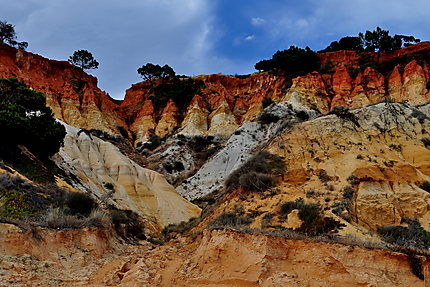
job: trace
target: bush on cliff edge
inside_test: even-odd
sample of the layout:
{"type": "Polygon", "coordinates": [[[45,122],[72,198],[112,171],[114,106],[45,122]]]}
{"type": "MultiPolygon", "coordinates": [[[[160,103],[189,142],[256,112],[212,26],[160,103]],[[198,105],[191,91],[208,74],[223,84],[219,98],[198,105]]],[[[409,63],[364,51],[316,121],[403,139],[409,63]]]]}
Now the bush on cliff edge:
{"type": "Polygon", "coordinates": [[[43,158],[46,158],[58,152],[63,143],[63,140],[66,133],[64,127],[56,121],[50,108],[46,106],[46,99],[44,95],[26,86],[23,81],[19,81],[15,78],[4,78],[0,80],[0,129],[2,132],[2,138],[0,146],[0,153],[4,156],[11,155],[18,145],[24,145],[33,153],[43,158]]]}

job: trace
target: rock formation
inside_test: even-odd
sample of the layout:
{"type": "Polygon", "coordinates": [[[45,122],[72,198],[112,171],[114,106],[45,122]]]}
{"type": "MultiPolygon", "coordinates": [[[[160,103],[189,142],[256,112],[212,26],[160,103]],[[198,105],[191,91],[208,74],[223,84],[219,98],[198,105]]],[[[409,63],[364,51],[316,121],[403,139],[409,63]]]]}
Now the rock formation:
{"type": "MultiPolygon", "coordinates": [[[[22,229],[10,224],[0,224],[0,282],[15,286],[79,285],[92,286],[423,286],[421,270],[429,280],[426,250],[395,249],[406,253],[388,251],[377,231],[379,227],[403,224],[413,219],[423,227],[419,232],[430,231],[430,195],[426,186],[430,181],[430,109],[428,84],[430,77],[426,54],[430,51],[430,43],[422,43],[394,52],[368,55],[370,63],[360,64],[358,55],[351,50],[318,55],[321,61],[332,68],[323,73],[317,71],[292,79],[267,73],[239,76],[210,75],[194,77],[204,84],[186,106],[169,99],[153,99],[156,81],[137,83],[127,90],[124,101],[116,101],[98,89],[96,79],[65,62],[54,61],[0,44],[0,77],[14,76],[46,94],[48,103],[58,118],[66,122],[67,135],[64,146],[54,158],[57,165],[74,178],[74,188],[90,193],[102,203],[137,212],[152,232],[158,234],[154,245],[145,240],[134,246],[117,241],[108,229],[55,230],[27,225],[22,229]],[[225,188],[225,181],[259,151],[269,152],[285,164],[285,170],[271,175],[271,188],[257,191],[234,185],[225,188]],[[310,204],[319,210],[323,224],[327,218],[342,224],[325,238],[332,241],[298,240],[303,235],[291,234],[288,229],[300,230],[306,222],[297,206],[286,214],[284,203],[310,204]],[[162,144],[151,151],[134,152],[142,167],[120,152],[119,148],[83,129],[97,129],[111,133],[125,132],[134,137],[136,146],[158,136],[162,144]],[[244,217],[248,223],[216,227],[210,223],[223,216],[244,217]],[[180,224],[201,214],[200,208],[180,196],[206,207],[200,220],[180,224]],[[165,172],[177,190],[160,174],[142,166],[165,172]],[[265,98],[275,101],[260,114],[265,98]],[[171,224],[179,224],[171,228],[160,234],[161,229],[171,224]],[[191,230],[181,231],[194,223],[191,230]],[[371,61],[379,61],[377,69],[371,61]],[[249,229],[242,228],[249,223],[249,229]]],[[[120,135],[106,135],[118,140],[120,135]]],[[[247,175],[255,180],[256,173],[247,175]]]]}
{"type": "Polygon", "coordinates": [[[84,191],[89,190],[100,199],[104,199],[108,203],[123,209],[129,209],[136,212],[145,218],[156,230],[167,225],[181,222],[200,215],[200,209],[182,198],[161,174],[141,167],[121,153],[115,145],[88,134],[66,124],[67,133],[64,146],[56,156],[55,161],[61,168],[77,177],[81,182],[76,186],[84,191]]]}
{"type": "Polygon", "coordinates": [[[136,137],[138,142],[143,142],[147,141],[150,134],[154,132],[156,127],[155,118],[155,113],[153,105],[151,100],[146,100],[140,110],[138,114],[138,120],[134,121],[131,127],[132,131],[136,131],[136,137]]]}
{"type": "Polygon", "coordinates": [[[182,129],[180,132],[180,134],[192,136],[197,135],[206,135],[208,128],[208,120],[207,118],[209,113],[206,107],[206,104],[200,95],[195,95],[192,100],[187,111],[185,118],[182,124],[182,129]]]}
{"type": "MultiPolygon", "coordinates": [[[[172,242],[173,246],[157,247],[145,242],[136,246],[128,246],[126,250],[100,230],[92,229],[77,232],[72,230],[56,231],[40,230],[38,240],[33,237],[31,231],[23,231],[0,223],[0,245],[2,249],[1,255],[0,280],[3,284],[14,286],[53,286],[57,285],[80,286],[197,286],[331,286],[423,286],[423,282],[412,273],[412,266],[408,255],[385,250],[335,243],[294,240],[260,234],[249,234],[218,230],[205,231],[198,244],[182,247],[184,242],[180,240],[172,242]],[[18,249],[22,242],[27,242],[23,248],[18,249]]],[[[423,259],[421,263],[424,269],[428,267],[430,261],[423,259]]]]}
{"type": "MultiPolygon", "coordinates": [[[[253,119],[261,110],[261,103],[264,98],[270,98],[276,101],[285,101],[321,112],[326,113],[336,106],[361,107],[388,99],[398,102],[405,101],[415,105],[426,103],[430,98],[426,82],[430,80],[429,66],[424,55],[430,50],[430,42],[424,42],[398,51],[379,54],[379,69],[358,67],[358,55],[352,51],[343,51],[320,54],[319,57],[324,64],[330,63],[332,70],[322,74],[314,72],[304,76],[292,79],[265,73],[243,76],[205,75],[192,78],[203,82],[197,107],[194,99],[185,109],[179,110],[172,101],[163,107],[153,106],[149,99],[154,96],[153,89],[159,82],[142,82],[133,85],[127,90],[123,101],[114,100],[97,88],[97,79],[84,73],[77,68],[65,62],[52,61],[33,54],[4,45],[0,46],[0,76],[5,77],[13,76],[23,80],[32,87],[45,93],[49,104],[58,118],[71,125],[88,129],[97,129],[109,132],[118,132],[117,125],[129,128],[130,132],[136,134],[136,142],[146,142],[149,133],[155,133],[160,136],[171,134],[178,130],[187,135],[214,135],[223,130],[223,136],[230,135],[236,126],[253,119]]],[[[369,53],[367,61],[377,61],[376,54],[369,53]]]]}
{"type": "Polygon", "coordinates": [[[82,128],[91,129],[97,129],[112,133],[118,133],[117,125],[125,126],[123,118],[118,112],[119,110],[118,102],[97,87],[97,79],[85,73],[78,68],[64,61],[56,61],[47,59],[40,56],[22,50],[18,50],[5,44],[0,44],[0,77],[15,77],[23,81],[30,87],[45,94],[47,99],[47,103],[51,108],[57,118],[71,125],[82,128]]]}

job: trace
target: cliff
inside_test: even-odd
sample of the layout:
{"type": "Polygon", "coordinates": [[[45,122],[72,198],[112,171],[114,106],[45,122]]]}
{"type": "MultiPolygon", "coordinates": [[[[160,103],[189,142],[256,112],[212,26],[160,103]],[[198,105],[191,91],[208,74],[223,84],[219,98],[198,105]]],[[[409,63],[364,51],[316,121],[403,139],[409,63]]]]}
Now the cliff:
{"type": "Polygon", "coordinates": [[[4,45],[0,45],[0,76],[5,77],[13,76],[23,80],[30,86],[45,93],[49,104],[58,118],[69,124],[77,127],[118,133],[117,125],[126,127],[136,135],[136,143],[147,141],[149,135],[154,133],[161,137],[180,131],[186,135],[206,135],[228,137],[239,126],[248,120],[253,119],[261,111],[263,98],[292,103],[326,113],[336,106],[361,107],[388,99],[397,102],[407,102],[415,105],[425,103],[430,99],[426,81],[430,80],[428,59],[430,42],[425,42],[390,53],[368,53],[364,61],[362,56],[353,51],[343,51],[320,54],[320,59],[327,69],[292,79],[265,73],[243,76],[205,75],[194,77],[194,81],[203,81],[197,98],[192,99],[188,105],[179,109],[176,103],[171,101],[165,106],[154,105],[150,98],[154,96],[153,88],[161,83],[158,81],[137,83],[127,90],[123,101],[114,100],[98,88],[96,79],[66,62],[54,61],[4,45]],[[376,69],[371,67],[378,61],[376,69]]]}
{"type": "Polygon", "coordinates": [[[100,90],[97,86],[97,79],[85,73],[78,68],[64,61],[60,61],[50,60],[35,54],[13,48],[5,44],[0,44],[0,77],[15,77],[23,81],[30,87],[45,94],[48,106],[53,110],[55,117],[71,125],[82,128],[91,129],[97,129],[112,133],[118,133],[117,125],[124,125],[124,122],[119,112],[119,102],[113,99],[106,93],[100,90]]]}
{"type": "MultiPolygon", "coordinates": [[[[199,98],[194,98],[186,110],[178,111],[176,118],[184,121],[171,121],[170,130],[179,125],[183,130],[183,134],[219,135],[228,136],[234,131],[234,127],[239,126],[248,120],[253,119],[261,111],[263,98],[269,98],[275,101],[287,102],[326,113],[336,106],[343,106],[351,108],[362,107],[388,99],[397,102],[407,102],[414,105],[426,103],[429,99],[429,91],[427,87],[427,82],[430,78],[429,74],[428,53],[430,49],[430,42],[424,42],[398,51],[383,53],[367,53],[365,58],[353,51],[342,51],[323,54],[319,54],[322,63],[328,67],[325,71],[314,72],[304,76],[292,79],[265,73],[242,76],[208,75],[199,76],[194,78],[203,82],[199,98]],[[375,65],[379,68],[371,68],[375,65]]],[[[163,110],[156,106],[150,121],[146,119],[148,107],[146,101],[153,95],[149,83],[143,82],[134,85],[127,91],[121,107],[130,122],[150,122],[146,127],[158,126],[157,114],[163,114],[163,110]]],[[[132,125],[132,131],[138,134],[138,140],[146,140],[142,137],[148,134],[148,128],[143,130],[137,125],[132,125]]],[[[162,121],[160,130],[166,130],[166,122],[162,121]]],[[[164,136],[165,132],[156,131],[157,135],[164,136]]]]}
{"type": "MultiPolygon", "coordinates": [[[[426,250],[405,249],[410,255],[389,251],[376,230],[382,226],[405,226],[409,218],[422,225],[419,235],[430,229],[430,195],[423,184],[430,182],[430,125],[428,43],[422,43],[393,53],[369,54],[365,64],[355,52],[343,51],[319,55],[327,69],[292,79],[265,73],[246,76],[207,75],[193,78],[203,83],[199,92],[189,96],[189,104],[182,106],[173,100],[155,101],[151,82],[136,83],[127,91],[124,101],[115,101],[98,89],[96,79],[65,62],[52,61],[5,45],[0,45],[0,76],[14,76],[46,94],[48,102],[58,118],[68,123],[64,147],[54,157],[56,164],[74,180],[74,187],[90,193],[103,204],[136,211],[154,234],[170,224],[178,224],[156,239],[172,240],[159,247],[143,240],[134,246],[118,242],[108,229],[56,230],[26,226],[22,229],[10,224],[0,224],[0,279],[10,285],[155,286],[422,286],[423,282],[416,275],[416,268],[426,270],[429,261],[415,253],[426,254],[426,250]],[[240,185],[225,187],[225,181],[260,150],[278,156],[286,171],[273,175],[274,187],[254,191],[240,185]],[[297,208],[283,215],[283,203],[314,204],[323,216],[343,223],[339,228],[322,233],[329,242],[314,240],[298,240],[288,229],[300,229],[304,223],[297,208]],[[129,158],[115,145],[79,128],[104,130],[109,133],[119,133],[118,126],[128,127],[142,153],[130,152],[143,165],[169,174],[165,177],[154,171],[144,168],[129,158]],[[227,223],[218,230],[207,228],[211,222],[223,214],[245,218],[254,231],[227,223]],[[153,141],[154,134],[165,138],[161,145],[145,149],[139,142],[153,141]],[[181,196],[207,207],[201,220],[180,223],[201,215],[200,208],[184,200],[181,196]],[[269,98],[276,102],[262,110],[262,101],[269,98]],[[377,243],[375,248],[363,247],[377,243]],[[176,190],[166,179],[177,185],[176,190]],[[193,229],[183,232],[190,224],[193,229]],[[332,240],[345,240],[342,244],[332,240]],[[226,226],[237,231],[226,230],[226,226]]],[[[255,173],[247,176],[253,180],[258,179],[255,173]]],[[[102,135],[108,138],[120,135],[102,135]]]]}
{"type": "Polygon", "coordinates": [[[261,234],[249,234],[218,230],[206,231],[197,244],[186,244],[181,238],[166,246],[159,247],[146,243],[136,246],[128,246],[127,251],[116,242],[107,238],[108,234],[96,229],[85,230],[79,233],[69,230],[55,233],[47,230],[39,230],[39,239],[33,238],[31,231],[23,231],[9,225],[0,224],[0,241],[2,248],[2,265],[0,275],[1,282],[15,286],[194,286],[372,286],[423,286],[424,282],[416,277],[412,272],[413,268],[428,268],[429,261],[421,257],[420,267],[411,264],[411,256],[382,249],[368,248],[357,245],[350,245],[313,241],[294,240],[261,234]],[[22,242],[27,242],[22,250],[15,247],[22,242]],[[55,252],[50,248],[45,246],[55,247],[55,252]]]}

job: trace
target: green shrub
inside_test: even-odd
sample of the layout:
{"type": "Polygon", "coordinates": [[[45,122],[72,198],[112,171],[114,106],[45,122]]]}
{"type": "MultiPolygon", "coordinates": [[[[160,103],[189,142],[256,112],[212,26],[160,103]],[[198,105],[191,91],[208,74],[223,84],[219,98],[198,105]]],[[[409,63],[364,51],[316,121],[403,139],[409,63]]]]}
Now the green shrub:
{"type": "Polygon", "coordinates": [[[320,61],[316,53],[308,47],[304,49],[294,46],[290,46],[289,49],[281,51],[277,51],[270,60],[262,60],[255,64],[255,69],[261,71],[267,72],[286,73],[292,78],[299,76],[304,75],[310,72],[318,70],[320,67],[320,61]]]}
{"type": "Polygon", "coordinates": [[[200,222],[198,218],[192,218],[188,221],[183,221],[177,224],[170,224],[166,227],[163,229],[162,233],[166,241],[170,238],[170,234],[181,233],[179,234],[184,234],[194,227],[200,222]]]}
{"type": "Polygon", "coordinates": [[[412,110],[411,117],[417,118],[420,124],[424,124],[425,121],[430,119],[426,114],[415,108],[412,110]]]}
{"type": "Polygon", "coordinates": [[[422,260],[413,252],[409,252],[408,255],[408,260],[410,267],[411,271],[415,276],[421,280],[423,280],[425,279],[423,269],[422,260]]]}
{"type": "Polygon", "coordinates": [[[12,176],[7,173],[3,173],[5,174],[0,174],[0,190],[6,191],[7,190],[13,191],[19,194],[22,194],[22,198],[24,202],[33,208],[36,212],[46,210],[51,206],[52,202],[52,197],[58,192],[58,188],[51,185],[39,186],[41,185],[35,185],[25,180],[19,176],[12,176]]]}
{"type": "Polygon", "coordinates": [[[173,173],[171,172],[177,171],[179,172],[184,170],[185,168],[182,162],[176,161],[172,161],[174,162],[169,162],[163,163],[163,168],[169,173],[173,173]]]}
{"type": "Polygon", "coordinates": [[[333,181],[335,178],[331,176],[329,176],[325,170],[320,170],[319,174],[318,172],[318,177],[322,183],[326,183],[330,181],[333,181]]]}
{"type": "Polygon", "coordinates": [[[200,93],[201,88],[204,86],[204,82],[200,80],[196,80],[189,78],[182,79],[178,77],[174,77],[167,81],[162,83],[154,88],[154,96],[150,98],[157,110],[162,110],[170,99],[173,100],[179,109],[181,111],[185,110],[188,106],[190,102],[195,95],[200,93]]]}
{"type": "Polygon", "coordinates": [[[417,39],[412,36],[401,35],[395,34],[394,36],[390,36],[388,30],[384,30],[378,27],[373,31],[368,30],[364,33],[359,33],[358,36],[347,36],[342,38],[338,41],[333,42],[321,52],[330,52],[344,50],[352,50],[360,52],[365,51],[363,50],[374,52],[376,49],[378,52],[387,51],[391,51],[400,49],[411,45],[420,42],[420,39],[417,39]]]}
{"type": "Polygon", "coordinates": [[[353,199],[355,192],[354,188],[351,186],[346,186],[342,191],[343,197],[343,201],[339,201],[334,203],[332,211],[333,213],[342,218],[348,222],[350,222],[351,219],[350,214],[351,204],[351,200],[353,199]],[[344,212],[345,210],[347,213],[346,215],[344,212]]]}
{"type": "Polygon", "coordinates": [[[126,240],[142,240],[146,239],[145,232],[145,227],[140,218],[138,214],[130,210],[123,210],[115,209],[110,211],[110,217],[115,231],[116,231],[117,235],[126,240]]]}
{"type": "Polygon", "coordinates": [[[112,183],[108,182],[104,184],[104,187],[109,190],[114,191],[115,191],[114,185],[112,183]]]}
{"type": "Polygon", "coordinates": [[[190,138],[190,139],[187,143],[187,144],[193,151],[197,152],[201,152],[205,150],[213,143],[214,137],[212,136],[206,136],[198,135],[190,138]]]}
{"type": "Polygon", "coordinates": [[[274,214],[269,212],[267,213],[263,216],[263,217],[262,221],[261,226],[263,229],[270,227],[270,225],[274,216],[274,214]]]}
{"type": "Polygon", "coordinates": [[[250,188],[261,187],[265,190],[275,185],[276,179],[271,175],[280,175],[284,173],[286,169],[284,161],[281,157],[265,151],[262,151],[252,157],[238,169],[231,173],[225,182],[225,185],[230,188],[237,188],[241,186],[245,188],[250,188]],[[252,176],[256,176],[254,182],[252,176]]]}
{"type": "Polygon", "coordinates": [[[88,195],[84,193],[76,192],[64,192],[61,204],[65,207],[70,215],[77,215],[88,216],[97,205],[93,198],[88,195]]]}
{"type": "Polygon", "coordinates": [[[343,198],[346,200],[352,200],[352,197],[353,199],[355,193],[355,189],[351,186],[349,186],[351,185],[347,186],[342,190],[343,198]]]}
{"type": "Polygon", "coordinates": [[[162,140],[159,136],[155,134],[151,134],[148,142],[142,143],[144,144],[140,143],[137,146],[137,148],[142,149],[148,149],[151,151],[155,150],[155,149],[161,145],[162,141],[162,140]]]}
{"type": "Polygon", "coordinates": [[[56,166],[50,160],[46,159],[43,162],[39,160],[25,150],[26,149],[22,150],[18,148],[11,148],[9,151],[13,156],[8,155],[4,157],[5,161],[12,167],[20,173],[36,183],[44,184],[55,183],[55,175],[53,171],[56,171],[56,166]]]}
{"type": "Polygon", "coordinates": [[[242,75],[235,74],[234,77],[240,79],[245,79],[250,77],[251,75],[250,74],[246,74],[242,75]]]}
{"type": "Polygon", "coordinates": [[[362,39],[359,37],[351,36],[347,36],[342,38],[338,41],[332,41],[330,45],[320,52],[331,52],[343,50],[351,50],[360,51],[364,50],[362,39]]]}
{"type": "Polygon", "coordinates": [[[286,218],[291,211],[295,209],[299,210],[299,217],[303,222],[301,226],[296,231],[303,233],[309,236],[315,236],[323,234],[328,233],[336,232],[337,230],[345,225],[329,217],[324,217],[323,213],[320,208],[317,204],[312,204],[306,203],[300,199],[293,202],[288,202],[284,203],[281,207],[281,217],[286,218]]]}
{"type": "Polygon", "coordinates": [[[348,183],[350,183],[352,186],[357,185],[361,182],[360,181],[355,174],[351,174],[347,179],[348,183]]]}
{"type": "Polygon", "coordinates": [[[332,109],[329,113],[329,114],[333,114],[342,119],[345,120],[349,121],[353,123],[357,126],[359,127],[360,125],[358,121],[358,119],[354,114],[350,112],[348,108],[340,106],[336,106],[332,108],[332,109]]]}
{"type": "Polygon", "coordinates": [[[305,121],[309,120],[309,115],[306,111],[302,110],[299,111],[298,112],[297,110],[296,115],[300,120],[305,121]]]}
{"type": "Polygon", "coordinates": [[[15,78],[8,78],[6,79],[0,79],[0,129],[7,137],[2,138],[2,143],[0,147],[0,153],[7,154],[19,144],[25,145],[32,152],[44,158],[55,154],[63,144],[63,140],[66,133],[64,126],[56,121],[50,108],[46,106],[46,100],[43,94],[27,87],[24,82],[19,81],[15,78]]]}
{"type": "Polygon", "coordinates": [[[87,227],[107,227],[109,223],[108,217],[106,213],[97,208],[92,210],[90,214],[85,217],[78,215],[71,215],[66,209],[62,208],[52,208],[44,215],[41,223],[46,226],[50,228],[61,229],[77,229],[87,227]]]}
{"type": "Polygon", "coordinates": [[[360,53],[358,59],[358,64],[360,71],[364,71],[367,67],[369,67],[373,69],[377,69],[378,67],[378,63],[372,60],[371,55],[372,54],[366,53],[360,53]]]}
{"type": "Polygon", "coordinates": [[[423,229],[417,220],[406,220],[408,227],[400,226],[385,226],[378,228],[378,232],[385,241],[392,244],[403,247],[410,247],[418,249],[423,249],[427,250],[428,246],[430,246],[430,233],[423,229]]]}
{"type": "Polygon", "coordinates": [[[263,192],[276,185],[276,179],[271,176],[262,173],[258,173],[254,171],[244,174],[242,174],[239,178],[239,185],[243,188],[249,191],[252,191],[263,192]]]}
{"type": "Polygon", "coordinates": [[[33,216],[35,213],[35,209],[28,204],[26,199],[23,193],[17,191],[11,190],[4,190],[0,189],[0,218],[17,219],[19,218],[33,216]]]}

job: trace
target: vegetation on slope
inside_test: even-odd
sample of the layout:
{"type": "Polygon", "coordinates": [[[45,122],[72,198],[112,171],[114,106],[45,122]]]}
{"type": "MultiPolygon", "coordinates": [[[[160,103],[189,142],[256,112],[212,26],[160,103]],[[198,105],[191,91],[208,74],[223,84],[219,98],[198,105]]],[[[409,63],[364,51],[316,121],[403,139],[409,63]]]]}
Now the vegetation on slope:
{"type": "Polygon", "coordinates": [[[45,159],[50,156],[56,153],[62,145],[64,137],[66,133],[63,125],[56,121],[50,108],[46,106],[46,99],[44,95],[26,86],[24,82],[19,81],[15,78],[8,78],[6,79],[0,79],[0,129],[3,135],[2,144],[0,150],[0,155],[5,156],[12,155],[16,149],[18,145],[24,145],[33,153],[45,159]]]}
{"type": "MultiPolygon", "coordinates": [[[[318,55],[308,47],[304,49],[291,45],[289,49],[278,51],[274,54],[271,59],[259,61],[255,65],[255,69],[261,72],[270,72],[278,74],[285,74],[292,78],[303,75],[313,71],[319,71],[323,73],[331,71],[330,63],[325,63],[325,65],[321,65],[318,55]]],[[[356,36],[347,36],[342,38],[338,41],[334,41],[320,53],[344,50],[350,50],[360,52],[379,52],[385,52],[397,50],[412,45],[421,41],[412,36],[398,35],[390,36],[388,30],[384,30],[378,27],[373,31],[367,31],[356,36]]],[[[369,62],[366,58],[366,54],[363,54],[362,56],[360,67],[369,62]]]]}
{"type": "Polygon", "coordinates": [[[400,35],[396,34],[393,36],[389,35],[389,30],[384,30],[378,27],[373,31],[366,31],[365,33],[361,33],[357,36],[347,36],[342,38],[338,41],[333,41],[330,45],[320,52],[331,52],[343,50],[363,51],[370,52],[384,52],[397,50],[411,45],[421,41],[412,36],[400,35]]]}
{"type": "Polygon", "coordinates": [[[157,110],[161,112],[164,108],[169,100],[173,100],[180,111],[182,111],[187,108],[194,95],[199,94],[201,89],[204,84],[201,80],[197,81],[189,77],[178,76],[172,67],[166,64],[167,65],[162,66],[150,63],[147,63],[137,70],[138,74],[145,80],[149,82],[151,89],[154,94],[150,99],[157,110]]]}

